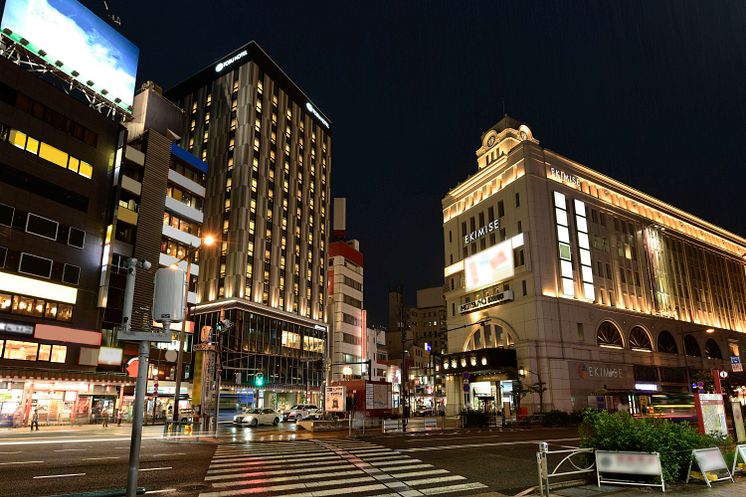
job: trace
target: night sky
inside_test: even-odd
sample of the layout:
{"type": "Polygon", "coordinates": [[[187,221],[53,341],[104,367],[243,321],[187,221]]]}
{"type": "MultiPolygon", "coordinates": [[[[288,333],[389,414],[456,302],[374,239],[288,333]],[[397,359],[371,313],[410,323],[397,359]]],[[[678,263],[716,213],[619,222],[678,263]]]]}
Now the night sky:
{"type": "MultiPolygon", "coordinates": [[[[443,254],[441,200],[447,191],[476,170],[475,153],[482,133],[501,118],[504,102],[507,113],[527,123],[544,146],[741,235],[746,233],[743,136],[746,131],[746,2],[659,1],[581,2],[447,1],[341,2],[114,0],[108,4],[122,18],[122,32],[141,48],[138,83],[150,78],[166,89],[251,39],[256,40],[333,121],[332,196],[348,197],[347,236],[359,239],[365,258],[365,302],[371,324],[386,324],[387,289],[402,284],[410,303],[417,288],[442,285],[443,254]]],[[[87,0],[86,4],[100,13],[103,6],[87,0]]]]}

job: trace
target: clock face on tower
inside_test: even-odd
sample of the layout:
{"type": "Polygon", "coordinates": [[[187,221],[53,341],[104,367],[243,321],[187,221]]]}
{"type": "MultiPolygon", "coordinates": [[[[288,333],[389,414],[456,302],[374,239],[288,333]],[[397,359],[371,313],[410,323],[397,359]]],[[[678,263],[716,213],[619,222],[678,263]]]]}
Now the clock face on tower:
{"type": "Polygon", "coordinates": [[[495,141],[495,136],[493,135],[494,136],[490,136],[488,140],[488,146],[493,146],[496,140],[495,141]]]}

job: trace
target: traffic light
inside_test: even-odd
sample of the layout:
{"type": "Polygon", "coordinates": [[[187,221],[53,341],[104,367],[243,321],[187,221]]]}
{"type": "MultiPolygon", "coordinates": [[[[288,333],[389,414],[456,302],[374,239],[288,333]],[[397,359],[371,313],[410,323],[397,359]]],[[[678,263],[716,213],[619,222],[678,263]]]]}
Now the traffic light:
{"type": "Polygon", "coordinates": [[[254,379],[254,383],[256,387],[261,387],[265,384],[264,383],[263,373],[257,373],[254,379]]]}

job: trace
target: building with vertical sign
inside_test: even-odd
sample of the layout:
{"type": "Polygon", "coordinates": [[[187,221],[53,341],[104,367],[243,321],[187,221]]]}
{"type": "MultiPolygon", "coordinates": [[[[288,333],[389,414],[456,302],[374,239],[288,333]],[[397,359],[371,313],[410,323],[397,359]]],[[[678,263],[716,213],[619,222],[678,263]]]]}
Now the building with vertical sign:
{"type": "MultiPolygon", "coordinates": [[[[612,409],[620,402],[630,403],[633,411],[661,396],[690,391],[694,372],[714,368],[731,370],[731,357],[739,357],[746,323],[745,239],[541,146],[528,126],[507,116],[483,134],[477,154],[477,171],[447,193],[442,202],[445,258],[444,269],[449,352],[436,367],[446,378],[450,413],[467,403],[475,407],[486,401],[502,406],[511,400],[512,379],[523,368],[526,383],[535,384],[540,380],[546,384],[545,407],[572,411],[599,402],[612,409]]],[[[538,395],[528,396],[522,405],[538,411],[538,395]]]]}
{"type": "Polygon", "coordinates": [[[206,187],[204,232],[214,234],[217,245],[200,251],[200,274],[195,311],[196,328],[213,327],[222,319],[233,324],[216,338],[221,344],[225,393],[251,391],[242,403],[264,407],[284,407],[300,402],[307,391],[319,403],[318,390],[324,378],[323,356],[326,345],[326,277],[330,172],[331,168],[331,121],[257,43],[251,42],[226,55],[165,93],[187,113],[181,147],[210,164],[206,187]]]}
{"type": "MultiPolygon", "coordinates": [[[[153,274],[156,268],[177,264],[186,272],[187,258],[191,256],[189,303],[196,303],[196,283],[200,268],[192,249],[200,246],[207,172],[208,165],[178,145],[184,125],[185,113],[162,95],[160,87],[148,81],[135,96],[132,120],[127,121],[128,140],[114,174],[115,187],[112,192],[112,221],[108,228],[105,248],[109,263],[103,267],[103,288],[106,304],[102,328],[105,345],[122,348],[125,363],[138,355],[136,343],[118,341],[116,331],[122,320],[122,306],[129,257],[152,262],[151,271],[140,270],[135,281],[131,327],[136,331],[149,331],[154,325],[151,311],[153,300],[153,274]]],[[[148,412],[168,410],[174,399],[178,338],[175,331],[172,342],[154,344],[150,355],[148,412]],[[157,378],[160,388],[158,399],[153,395],[153,383],[157,378]]],[[[182,391],[184,395],[190,390],[193,328],[190,322],[186,327],[182,391]]],[[[121,365],[110,365],[110,370],[121,370],[121,365]]],[[[132,399],[126,397],[124,404],[128,409],[132,399]]],[[[180,324],[173,324],[172,329],[180,329],[180,324]]]]}

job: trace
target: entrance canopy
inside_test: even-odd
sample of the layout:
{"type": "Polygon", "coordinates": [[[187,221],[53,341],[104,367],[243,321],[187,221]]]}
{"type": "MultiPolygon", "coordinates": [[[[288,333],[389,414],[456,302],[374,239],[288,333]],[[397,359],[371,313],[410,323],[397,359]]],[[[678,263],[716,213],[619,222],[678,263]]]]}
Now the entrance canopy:
{"type": "Polygon", "coordinates": [[[513,368],[517,368],[517,361],[515,349],[500,348],[487,348],[473,351],[450,354],[435,358],[435,370],[444,374],[449,374],[476,373],[490,371],[496,371],[513,368]]]}

